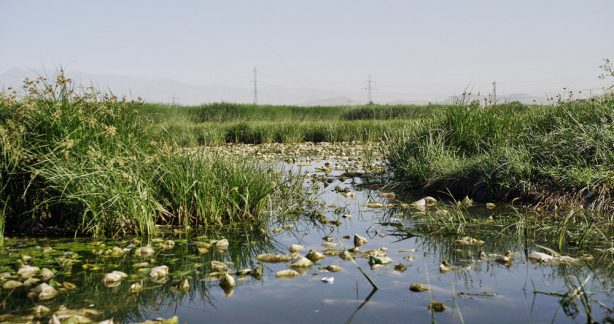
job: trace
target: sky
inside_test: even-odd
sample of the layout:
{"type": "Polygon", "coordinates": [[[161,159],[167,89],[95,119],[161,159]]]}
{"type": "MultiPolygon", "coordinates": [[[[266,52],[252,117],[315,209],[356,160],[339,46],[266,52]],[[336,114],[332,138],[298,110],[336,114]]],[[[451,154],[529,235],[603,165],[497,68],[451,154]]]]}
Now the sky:
{"type": "Polygon", "coordinates": [[[70,71],[149,78],[171,79],[201,86],[219,85],[249,89],[252,85],[252,69],[257,66],[260,87],[275,86],[316,89],[333,92],[366,95],[363,89],[369,73],[376,82],[375,98],[395,96],[415,100],[438,98],[461,92],[468,87],[474,91],[488,92],[496,80],[498,94],[525,93],[529,94],[560,93],[562,88],[581,89],[600,89],[605,83],[597,78],[603,57],[614,58],[614,0],[480,0],[402,1],[322,0],[300,1],[285,0],[203,1],[136,1],[0,0],[0,72],[17,67],[29,69],[54,69],[61,66],[70,71]]]}

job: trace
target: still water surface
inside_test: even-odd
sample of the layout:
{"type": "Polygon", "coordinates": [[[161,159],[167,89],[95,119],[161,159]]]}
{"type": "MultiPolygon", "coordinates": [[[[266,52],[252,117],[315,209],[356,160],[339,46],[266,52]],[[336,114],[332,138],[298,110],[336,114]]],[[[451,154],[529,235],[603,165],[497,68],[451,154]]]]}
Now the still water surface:
{"type": "MultiPolygon", "coordinates": [[[[594,321],[612,321],[614,268],[612,254],[593,252],[594,259],[574,265],[546,265],[527,262],[525,253],[537,249],[513,236],[501,235],[477,247],[454,244],[455,237],[411,236],[397,229],[412,227],[412,211],[389,208],[367,208],[366,201],[389,202],[378,196],[382,191],[364,186],[360,178],[339,179],[340,171],[334,171],[326,176],[333,181],[320,189],[319,199],[325,203],[327,219],[341,221],[338,225],[315,222],[305,218],[271,229],[272,238],[265,239],[256,235],[225,233],[231,247],[227,250],[198,254],[194,242],[204,239],[195,235],[172,235],[175,246],[165,250],[158,249],[150,258],[134,258],[131,251],[116,257],[102,257],[91,252],[116,247],[131,249],[135,246],[130,240],[98,242],[44,238],[32,239],[8,239],[6,248],[0,252],[4,271],[14,270],[16,260],[26,254],[34,258],[28,263],[56,270],[56,285],[66,281],[76,284],[76,289],[61,291],[57,297],[39,303],[55,311],[61,304],[71,309],[85,308],[99,310],[98,320],[113,318],[115,322],[134,322],[177,315],[181,323],[426,323],[435,320],[441,323],[549,323],[586,322],[589,311],[594,321]],[[302,256],[310,249],[323,251],[333,243],[339,249],[352,248],[354,233],[369,239],[363,250],[384,247],[393,263],[372,270],[367,259],[356,254],[356,264],[330,255],[293,279],[276,278],[276,272],[289,268],[287,263],[263,263],[263,277],[237,277],[234,289],[221,289],[218,279],[209,277],[211,260],[230,262],[232,271],[260,266],[255,256],[262,253],[287,254],[291,243],[305,246],[302,256]],[[148,278],[146,271],[135,268],[133,264],[144,261],[154,265],[167,265],[170,269],[169,281],[157,283],[148,278]],[[100,282],[103,274],[113,270],[120,270],[130,275],[118,287],[108,288],[100,282]],[[492,259],[480,261],[477,256],[480,250],[490,254],[503,254],[507,249],[515,252],[512,265],[499,264],[492,259]],[[584,280],[589,302],[586,309],[579,297],[566,304],[563,296],[584,280]],[[431,314],[426,306],[432,301],[442,302],[446,307],[445,311],[431,314]],[[413,292],[408,289],[411,283],[430,284],[431,292],[413,292]],[[172,287],[186,277],[191,285],[186,292],[172,287]],[[333,189],[337,186],[356,192],[356,197],[347,197],[333,189]],[[443,273],[439,269],[442,260],[447,260],[454,270],[443,273]],[[138,293],[130,293],[130,284],[140,282],[144,289],[138,293]],[[332,264],[340,266],[343,271],[332,273],[321,268],[332,264]],[[380,288],[375,290],[358,269],[357,264],[380,288]],[[65,258],[74,259],[74,264],[61,266],[65,258]],[[333,284],[323,282],[322,277],[334,277],[333,284]],[[403,272],[394,269],[399,263],[407,266],[403,272]],[[54,248],[43,252],[41,246],[54,248]]],[[[37,303],[26,297],[28,289],[21,287],[12,291],[2,290],[3,314],[28,315],[37,303]]],[[[327,161],[291,165],[294,171],[323,175],[318,169],[327,161]]],[[[496,214],[479,206],[475,212],[496,214]]]]}

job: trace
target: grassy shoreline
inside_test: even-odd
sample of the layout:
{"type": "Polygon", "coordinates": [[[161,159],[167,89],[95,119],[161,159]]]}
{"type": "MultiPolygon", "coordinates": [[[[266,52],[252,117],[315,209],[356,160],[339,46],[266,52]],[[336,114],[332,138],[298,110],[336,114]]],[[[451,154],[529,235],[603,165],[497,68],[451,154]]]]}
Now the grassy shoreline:
{"type": "Polygon", "coordinates": [[[427,117],[449,108],[445,105],[380,105],[313,107],[285,106],[258,106],[247,104],[218,103],[205,105],[180,107],[161,104],[146,104],[138,109],[142,115],[152,120],[156,126],[156,136],[161,139],[169,139],[184,147],[189,147],[230,143],[260,144],[267,143],[275,143],[379,141],[395,136],[422,118],[427,117]]]}
{"type": "Polygon", "coordinates": [[[286,179],[284,175],[268,167],[244,161],[229,159],[222,160],[200,154],[192,154],[168,141],[159,141],[151,130],[151,123],[146,123],[137,111],[139,104],[90,90],[76,91],[69,79],[60,74],[55,82],[51,83],[43,79],[25,81],[26,96],[18,99],[15,92],[1,93],[0,98],[0,184],[3,190],[0,194],[1,222],[9,233],[16,233],[61,230],[94,237],[132,234],[151,235],[156,232],[156,224],[167,224],[185,227],[234,227],[251,229],[260,227],[270,217],[268,202],[290,203],[293,197],[301,197],[300,184],[286,179]]]}
{"type": "Polygon", "coordinates": [[[469,196],[479,201],[511,201],[519,199],[526,203],[544,207],[585,208],[600,211],[613,211],[614,205],[614,96],[605,96],[594,100],[562,102],[551,106],[500,105],[493,107],[463,106],[455,107],[438,116],[424,121],[403,136],[395,139],[391,144],[387,155],[388,165],[395,175],[396,184],[403,189],[419,190],[424,193],[450,195],[459,199],[465,196],[469,196]]]}

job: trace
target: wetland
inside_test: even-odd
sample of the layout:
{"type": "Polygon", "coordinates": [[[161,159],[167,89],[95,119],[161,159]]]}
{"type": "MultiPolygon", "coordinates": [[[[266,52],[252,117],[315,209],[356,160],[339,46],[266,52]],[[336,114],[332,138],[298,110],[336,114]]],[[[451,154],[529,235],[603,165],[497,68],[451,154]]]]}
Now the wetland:
{"type": "Polygon", "coordinates": [[[580,246],[569,241],[558,250],[557,237],[546,237],[533,226],[522,226],[533,218],[530,211],[517,206],[471,202],[470,198],[456,202],[452,199],[428,198],[391,190],[380,143],[302,143],[298,144],[231,145],[193,149],[199,153],[222,156],[230,155],[274,163],[277,169],[300,177],[309,196],[299,213],[270,219],[259,228],[208,231],[201,228],[158,226],[156,237],[129,236],[117,239],[8,236],[0,253],[1,309],[0,322],[65,321],[79,322],[111,320],[115,322],[244,322],[256,323],[287,322],[307,323],[317,321],[334,323],[411,322],[573,322],[612,322],[614,303],[614,252],[610,235],[595,235],[580,246]],[[449,219],[451,230],[431,221],[435,217],[449,219]]]}

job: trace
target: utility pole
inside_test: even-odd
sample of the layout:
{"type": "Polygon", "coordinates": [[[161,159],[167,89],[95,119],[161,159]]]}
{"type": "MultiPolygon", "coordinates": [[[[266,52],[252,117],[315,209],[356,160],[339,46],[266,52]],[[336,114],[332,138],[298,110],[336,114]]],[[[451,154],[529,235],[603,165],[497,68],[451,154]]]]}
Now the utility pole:
{"type": "Polygon", "coordinates": [[[258,90],[257,81],[258,83],[257,76],[257,69],[258,68],[254,67],[253,72],[253,86],[254,84],[253,93],[253,104],[256,105],[258,104],[258,90]]]}
{"type": "Polygon", "coordinates": [[[366,88],[363,88],[363,90],[367,90],[368,98],[368,102],[369,104],[373,104],[372,96],[372,92],[377,89],[374,88],[375,83],[376,82],[371,80],[371,76],[369,73],[368,78],[368,80],[364,83],[368,84],[366,88]]]}
{"type": "Polygon", "coordinates": [[[493,105],[496,105],[497,100],[496,89],[496,81],[494,81],[492,82],[493,88],[493,105]]]}

